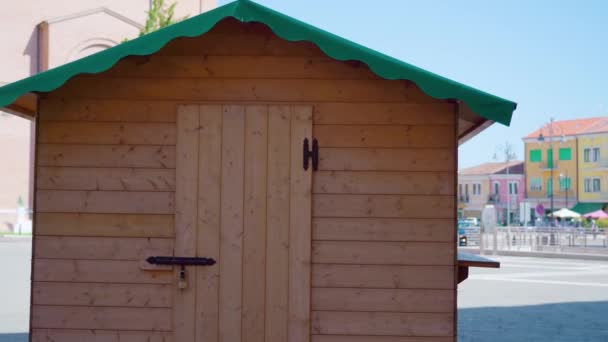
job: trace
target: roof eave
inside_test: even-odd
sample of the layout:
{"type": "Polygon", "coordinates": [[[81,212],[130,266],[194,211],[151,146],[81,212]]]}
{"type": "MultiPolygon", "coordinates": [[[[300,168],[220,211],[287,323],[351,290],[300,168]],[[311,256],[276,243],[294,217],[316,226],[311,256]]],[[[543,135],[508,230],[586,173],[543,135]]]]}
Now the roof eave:
{"type": "Polygon", "coordinates": [[[33,119],[36,117],[38,108],[37,107],[37,103],[38,95],[30,92],[19,96],[14,102],[1,109],[11,114],[24,118],[29,119],[33,119]]]}

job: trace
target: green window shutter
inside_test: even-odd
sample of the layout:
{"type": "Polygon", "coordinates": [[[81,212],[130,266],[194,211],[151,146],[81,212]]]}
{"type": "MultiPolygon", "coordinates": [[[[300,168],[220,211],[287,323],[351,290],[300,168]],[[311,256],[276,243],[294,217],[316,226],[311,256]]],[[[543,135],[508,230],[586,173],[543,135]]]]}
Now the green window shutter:
{"type": "Polygon", "coordinates": [[[542,158],[542,154],[541,150],[530,150],[529,153],[529,158],[530,162],[541,162],[542,158]]]}
{"type": "Polygon", "coordinates": [[[547,167],[549,168],[553,168],[553,159],[552,154],[553,156],[553,151],[552,149],[548,149],[547,152],[547,167]]]}
{"type": "Polygon", "coordinates": [[[572,157],[571,152],[571,148],[560,148],[559,151],[559,160],[571,160],[572,157]]]}
{"type": "Polygon", "coordinates": [[[547,179],[547,196],[549,197],[551,196],[553,191],[552,188],[552,179],[547,179]]]}

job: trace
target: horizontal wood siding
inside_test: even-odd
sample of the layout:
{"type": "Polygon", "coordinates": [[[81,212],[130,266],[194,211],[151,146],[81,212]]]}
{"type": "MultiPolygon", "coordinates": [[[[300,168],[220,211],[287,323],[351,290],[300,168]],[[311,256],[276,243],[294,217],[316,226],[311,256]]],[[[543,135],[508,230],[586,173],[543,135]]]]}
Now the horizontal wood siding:
{"type": "MultiPolygon", "coordinates": [[[[260,24],[236,25],[228,19],[203,37],[176,39],[151,57],[128,57],[103,74],[78,76],[41,99],[38,127],[32,341],[171,341],[172,293],[175,284],[173,272],[141,269],[143,259],[151,250],[171,255],[174,247],[176,140],[176,110],[182,104],[305,104],[313,106],[313,133],[320,145],[320,170],[313,175],[312,221],[311,340],[315,342],[389,342],[452,341],[454,337],[455,277],[454,177],[456,152],[454,105],[425,95],[415,84],[404,80],[382,81],[361,63],[333,61],[311,42],[284,42],[260,24]]],[[[287,237],[279,236],[273,248],[281,247],[287,237]]]]}
{"type": "Polygon", "coordinates": [[[84,341],[99,342],[120,342],[124,341],[135,342],[173,342],[172,336],[171,332],[145,331],[111,330],[102,330],[66,329],[32,329],[31,334],[31,338],[32,342],[47,342],[51,341],[72,342],[80,342],[84,341]]]}

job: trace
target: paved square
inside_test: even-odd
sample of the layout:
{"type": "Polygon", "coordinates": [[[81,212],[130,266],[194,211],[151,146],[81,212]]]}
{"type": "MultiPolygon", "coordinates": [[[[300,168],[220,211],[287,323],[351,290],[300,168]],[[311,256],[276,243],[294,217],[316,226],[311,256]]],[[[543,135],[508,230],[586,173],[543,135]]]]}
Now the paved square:
{"type": "Polygon", "coordinates": [[[491,257],[501,262],[501,269],[470,269],[470,277],[459,286],[458,296],[459,314],[458,312],[459,341],[544,341],[559,342],[608,341],[608,262],[576,260],[514,257],[491,257]]]}

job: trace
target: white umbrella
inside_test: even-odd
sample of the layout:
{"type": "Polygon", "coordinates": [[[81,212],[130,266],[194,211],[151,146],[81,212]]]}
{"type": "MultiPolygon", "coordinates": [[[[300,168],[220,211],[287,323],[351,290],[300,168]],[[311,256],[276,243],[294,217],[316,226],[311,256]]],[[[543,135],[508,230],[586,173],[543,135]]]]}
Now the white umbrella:
{"type": "Polygon", "coordinates": [[[582,216],[581,215],[573,211],[566,208],[562,208],[562,209],[556,211],[549,215],[559,218],[579,218],[582,216]]]}

